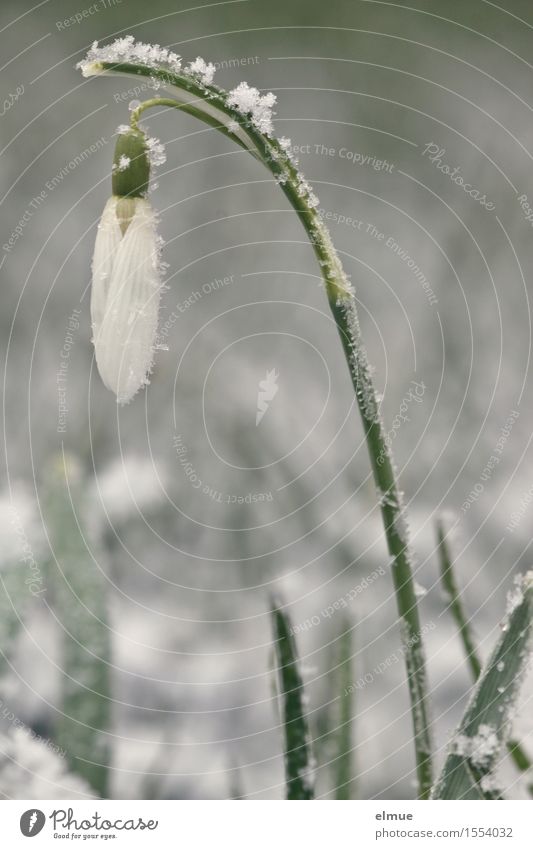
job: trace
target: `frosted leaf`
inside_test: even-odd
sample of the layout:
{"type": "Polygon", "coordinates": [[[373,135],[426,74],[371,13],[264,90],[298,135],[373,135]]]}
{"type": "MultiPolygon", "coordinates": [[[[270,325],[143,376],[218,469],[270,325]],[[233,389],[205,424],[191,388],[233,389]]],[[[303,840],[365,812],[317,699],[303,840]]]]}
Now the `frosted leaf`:
{"type": "Polygon", "coordinates": [[[533,572],[530,572],[525,575],[517,575],[514,579],[512,588],[508,594],[507,598],[506,615],[508,617],[518,605],[522,603],[523,599],[523,591],[524,585],[530,582],[533,576],[533,572]]]}

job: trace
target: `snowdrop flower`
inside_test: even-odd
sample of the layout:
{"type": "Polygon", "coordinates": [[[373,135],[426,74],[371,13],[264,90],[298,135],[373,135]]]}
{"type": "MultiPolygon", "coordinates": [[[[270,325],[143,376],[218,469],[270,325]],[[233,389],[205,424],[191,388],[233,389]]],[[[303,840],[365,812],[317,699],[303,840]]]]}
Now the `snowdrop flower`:
{"type": "Polygon", "coordinates": [[[98,227],[92,266],[91,317],[96,361],[100,375],[105,385],[116,394],[118,403],[126,404],[147,381],[152,367],[154,347],[157,331],[161,287],[159,258],[160,242],[156,230],[156,216],[146,196],[150,173],[149,152],[144,134],[136,129],[125,128],[118,138],[115,151],[112,180],[113,196],[107,201],[98,227]]]}

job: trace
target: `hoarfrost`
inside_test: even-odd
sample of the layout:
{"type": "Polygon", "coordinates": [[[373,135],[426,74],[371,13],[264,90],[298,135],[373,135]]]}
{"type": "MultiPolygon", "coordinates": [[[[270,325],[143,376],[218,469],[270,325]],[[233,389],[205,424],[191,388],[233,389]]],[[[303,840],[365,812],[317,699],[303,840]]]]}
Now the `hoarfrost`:
{"type": "Polygon", "coordinates": [[[177,73],[181,71],[181,59],[179,55],[157,44],[153,45],[141,42],[136,42],[132,35],[127,35],[99,48],[97,40],[93,43],[84,60],[78,63],[76,67],[80,68],[84,77],[92,74],[91,66],[102,62],[111,63],[140,64],[148,66],[156,65],[162,69],[177,73]]]}
{"type": "Polygon", "coordinates": [[[164,145],[155,137],[146,137],[146,146],[148,150],[148,157],[152,167],[158,167],[166,162],[166,154],[164,145]]]}
{"type": "Polygon", "coordinates": [[[258,89],[250,86],[245,82],[241,82],[238,86],[231,90],[228,94],[227,100],[228,104],[236,109],[242,114],[250,117],[253,124],[258,130],[268,136],[272,136],[273,132],[273,108],[276,102],[276,96],[270,92],[262,96],[258,89]]]}
{"type": "Polygon", "coordinates": [[[477,734],[472,737],[465,735],[458,735],[454,743],[454,748],[455,754],[469,759],[474,766],[481,769],[489,767],[498,752],[500,748],[500,742],[496,733],[493,727],[487,724],[481,724],[477,734]]]}
{"type": "Polygon", "coordinates": [[[481,789],[484,793],[500,795],[502,791],[501,787],[495,776],[489,773],[481,777],[480,785],[481,789]]]}
{"type": "Polygon", "coordinates": [[[207,63],[202,57],[197,57],[195,60],[189,63],[185,70],[188,73],[199,77],[202,83],[209,86],[213,81],[216,68],[213,63],[207,63]]]}
{"type": "Polygon", "coordinates": [[[422,598],[426,596],[428,592],[426,588],[419,584],[420,583],[415,582],[414,584],[414,588],[415,596],[418,598],[422,598]]]}

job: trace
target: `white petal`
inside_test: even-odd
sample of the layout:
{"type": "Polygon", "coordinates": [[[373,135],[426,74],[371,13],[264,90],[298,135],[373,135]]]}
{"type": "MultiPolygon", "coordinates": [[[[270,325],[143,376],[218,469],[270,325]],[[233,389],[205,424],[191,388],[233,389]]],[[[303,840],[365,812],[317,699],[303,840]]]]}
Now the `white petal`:
{"type": "Polygon", "coordinates": [[[117,250],[107,298],[106,310],[98,334],[95,338],[95,354],[101,377],[108,388],[115,392],[119,403],[127,403],[147,381],[147,376],[151,369],[157,327],[161,285],[158,264],[158,248],[154,214],[148,201],[137,199],[135,213],[117,250]]]}
{"type": "Polygon", "coordinates": [[[96,237],[92,265],[91,312],[91,320],[94,337],[98,334],[105,311],[112,270],[117,250],[122,237],[120,226],[116,216],[116,209],[117,197],[112,197],[107,201],[99,223],[96,237]]]}

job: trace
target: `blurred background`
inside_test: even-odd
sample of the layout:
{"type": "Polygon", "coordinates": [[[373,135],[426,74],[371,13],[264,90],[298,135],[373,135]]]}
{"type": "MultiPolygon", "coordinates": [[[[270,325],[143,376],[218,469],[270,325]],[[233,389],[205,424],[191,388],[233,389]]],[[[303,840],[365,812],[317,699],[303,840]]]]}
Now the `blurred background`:
{"type": "MultiPolygon", "coordinates": [[[[83,79],[75,67],[92,42],[126,35],[171,47],[188,60],[200,55],[218,65],[215,82],[230,89],[243,80],[277,95],[275,134],[290,137],[357,293],[361,322],[408,509],[427,652],[438,762],[472,685],[453,623],[439,589],[434,524],[444,510],[459,577],[483,658],[495,642],[514,573],[529,566],[533,492],[531,467],[530,304],[533,196],[532,71],[533,16],[526,0],[404,3],[369,0],[234,0],[212,3],[126,0],[3,2],[1,11],[1,331],[4,445],[1,483],[0,792],[5,798],[282,798],[284,791],[282,736],[273,676],[269,592],[280,592],[292,621],[305,672],[319,799],[335,796],[335,736],[344,697],[334,676],[341,633],[351,632],[353,796],[410,799],[414,794],[411,724],[389,564],[362,432],[347,369],[307,238],[279,188],[260,164],[214,130],[174,111],[151,110],[145,124],[165,144],[167,159],[154,175],[151,200],[159,212],[167,274],[161,314],[161,343],[150,385],[126,407],[119,407],[94,368],[89,312],[90,265],[96,226],[108,196],[115,128],[128,120],[128,103],[151,95],[132,78],[83,79]],[[257,423],[261,391],[271,398],[257,423]]],[[[533,752],[530,680],[514,724],[518,738],[533,752]]],[[[515,773],[504,765],[508,796],[524,795],[515,773]]]]}

